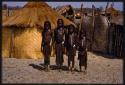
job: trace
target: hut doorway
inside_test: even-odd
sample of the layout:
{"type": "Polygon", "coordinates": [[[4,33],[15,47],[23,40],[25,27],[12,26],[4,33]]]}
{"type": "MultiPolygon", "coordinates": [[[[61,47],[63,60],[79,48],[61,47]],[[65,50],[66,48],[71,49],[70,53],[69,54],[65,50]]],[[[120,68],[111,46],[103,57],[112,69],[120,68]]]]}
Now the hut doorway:
{"type": "Polygon", "coordinates": [[[12,58],[14,55],[14,26],[11,30],[10,35],[10,45],[9,54],[9,58],[12,58]]]}

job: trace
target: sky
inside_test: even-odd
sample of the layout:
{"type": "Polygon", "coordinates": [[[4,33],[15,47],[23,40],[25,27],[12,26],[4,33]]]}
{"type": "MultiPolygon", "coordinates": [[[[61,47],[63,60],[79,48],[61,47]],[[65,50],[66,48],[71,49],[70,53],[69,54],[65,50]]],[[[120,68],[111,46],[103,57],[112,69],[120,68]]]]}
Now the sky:
{"type": "MultiPolygon", "coordinates": [[[[74,8],[80,8],[81,4],[83,3],[83,7],[86,8],[91,8],[93,3],[94,5],[96,5],[94,6],[98,8],[102,6],[104,9],[105,7],[107,3],[107,2],[47,2],[49,6],[54,7],[61,6],[69,4],[74,8]]],[[[28,2],[14,2],[10,1],[12,2],[2,2],[2,4],[7,4],[9,6],[23,6],[28,2]]],[[[119,9],[117,10],[123,11],[123,2],[114,2],[114,8],[119,9]]],[[[110,4],[112,3],[111,1],[110,4]]],[[[109,6],[110,6],[110,5],[109,4],[109,6]]]]}

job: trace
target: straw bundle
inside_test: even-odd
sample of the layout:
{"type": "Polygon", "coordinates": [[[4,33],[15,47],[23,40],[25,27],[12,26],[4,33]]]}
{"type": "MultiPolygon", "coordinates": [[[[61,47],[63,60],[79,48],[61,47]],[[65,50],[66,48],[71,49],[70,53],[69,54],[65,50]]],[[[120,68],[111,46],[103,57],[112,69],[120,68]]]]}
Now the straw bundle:
{"type": "Polygon", "coordinates": [[[64,24],[66,25],[73,24],[74,26],[76,25],[62,16],[60,15],[45,3],[43,2],[29,2],[21,9],[17,12],[15,12],[14,16],[9,17],[6,21],[3,22],[3,26],[2,47],[2,55],[3,57],[7,57],[11,54],[12,56],[10,57],[21,58],[27,58],[38,59],[43,57],[43,53],[41,51],[41,45],[42,39],[41,32],[43,30],[38,28],[43,28],[44,24],[45,21],[48,20],[51,22],[52,28],[53,29],[55,29],[57,25],[57,20],[58,18],[62,18],[64,20],[64,24]],[[12,40],[11,41],[12,36],[11,38],[12,33],[14,35],[12,40]],[[13,51],[12,49],[10,53],[10,51],[11,47],[13,48],[13,51]],[[14,45],[12,47],[11,45],[10,42],[14,45]],[[8,42],[5,41],[9,40],[8,41],[8,42]],[[8,34],[6,33],[9,32],[8,34]],[[13,29],[13,33],[12,31],[13,29]]]}

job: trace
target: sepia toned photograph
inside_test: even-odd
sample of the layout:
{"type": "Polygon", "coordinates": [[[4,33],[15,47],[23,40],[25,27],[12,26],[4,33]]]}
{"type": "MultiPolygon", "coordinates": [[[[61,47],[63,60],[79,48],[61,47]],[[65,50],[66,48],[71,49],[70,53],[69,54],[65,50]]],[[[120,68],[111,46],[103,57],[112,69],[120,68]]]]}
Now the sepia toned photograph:
{"type": "Polygon", "coordinates": [[[2,4],[2,83],[5,84],[26,84],[30,83],[35,84],[123,84],[123,52],[124,54],[123,47],[124,34],[123,21],[123,2],[49,2],[45,1],[33,2],[24,1],[20,2],[16,1],[16,2],[3,1],[2,4]]]}

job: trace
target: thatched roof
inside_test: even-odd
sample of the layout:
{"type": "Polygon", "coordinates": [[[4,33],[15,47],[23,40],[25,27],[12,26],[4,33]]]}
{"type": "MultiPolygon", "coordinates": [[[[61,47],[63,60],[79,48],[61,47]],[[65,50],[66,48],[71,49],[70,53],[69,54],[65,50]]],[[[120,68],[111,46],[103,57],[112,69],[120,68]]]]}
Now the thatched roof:
{"type": "Polygon", "coordinates": [[[76,26],[74,23],[65,18],[61,15],[59,14],[48,5],[47,3],[43,2],[28,2],[23,8],[18,11],[17,11],[15,15],[9,18],[4,22],[3,21],[3,26],[9,26],[24,27],[31,27],[38,26],[42,27],[44,26],[44,22],[47,20],[48,20],[52,23],[51,24],[53,30],[57,25],[57,21],[60,17],[61,18],[64,20],[64,25],[74,24],[72,25],[76,26]]]}
{"type": "Polygon", "coordinates": [[[107,9],[106,12],[109,13],[113,13],[118,12],[114,7],[111,7],[107,9]]]}
{"type": "Polygon", "coordinates": [[[123,18],[123,14],[120,15],[116,17],[113,17],[111,21],[111,22],[116,24],[117,25],[122,25],[123,27],[123,21],[124,23],[123,18]]]}
{"type": "Polygon", "coordinates": [[[72,10],[73,12],[73,9],[71,5],[63,5],[65,6],[61,6],[61,7],[56,9],[56,11],[60,14],[66,13],[67,11],[72,10]]]}
{"type": "Polygon", "coordinates": [[[123,14],[119,13],[121,12],[119,11],[113,7],[112,6],[106,10],[107,13],[111,13],[113,15],[112,18],[111,22],[116,24],[119,25],[123,25],[123,14]],[[116,15],[118,16],[115,16],[116,15]]]}

